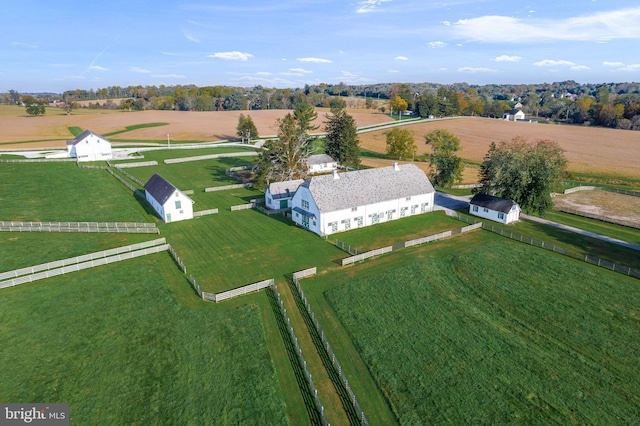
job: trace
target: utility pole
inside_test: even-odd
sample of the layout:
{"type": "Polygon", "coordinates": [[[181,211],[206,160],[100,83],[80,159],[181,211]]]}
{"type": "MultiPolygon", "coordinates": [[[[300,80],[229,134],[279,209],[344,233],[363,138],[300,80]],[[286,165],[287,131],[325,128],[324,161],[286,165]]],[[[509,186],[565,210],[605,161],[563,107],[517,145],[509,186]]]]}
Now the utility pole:
{"type": "Polygon", "coordinates": [[[170,137],[168,132],[167,137],[168,145],[168,149],[170,149],[170,137]]]}

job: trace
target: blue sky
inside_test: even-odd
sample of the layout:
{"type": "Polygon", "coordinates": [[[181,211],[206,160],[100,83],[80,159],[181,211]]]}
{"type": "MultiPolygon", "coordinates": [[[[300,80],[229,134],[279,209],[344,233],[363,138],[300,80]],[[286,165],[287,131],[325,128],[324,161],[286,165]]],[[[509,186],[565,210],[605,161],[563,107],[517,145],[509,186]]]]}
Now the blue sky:
{"type": "Polygon", "coordinates": [[[141,1],[12,0],[4,3],[0,17],[0,91],[15,90],[26,92],[100,88],[110,86],[178,84],[284,87],[296,87],[320,83],[370,84],[388,82],[418,82],[487,84],[492,83],[540,83],[572,79],[584,83],[640,81],[640,4],[625,0],[541,0],[518,2],[487,0],[308,0],[141,1]]]}

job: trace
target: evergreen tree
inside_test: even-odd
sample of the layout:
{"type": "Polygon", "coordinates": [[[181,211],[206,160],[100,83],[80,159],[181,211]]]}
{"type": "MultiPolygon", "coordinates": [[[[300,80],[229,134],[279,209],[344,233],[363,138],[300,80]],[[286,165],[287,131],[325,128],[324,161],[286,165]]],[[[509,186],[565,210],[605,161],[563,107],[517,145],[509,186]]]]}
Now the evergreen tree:
{"type": "Polygon", "coordinates": [[[433,151],[430,160],[430,166],[432,169],[431,177],[434,185],[445,186],[450,186],[457,182],[461,181],[464,168],[464,164],[461,159],[455,154],[460,148],[460,139],[449,131],[444,129],[437,129],[429,132],[425,136],[426,144],[431,146],[433,151]]]}
{"type": "Polygon", "coordinates": [[[352,116],[347,113],[345,109],[340,108],[331,110],[331,115],[324,115],[328,119],[325,122],[325,130],[327,134],[325,141],[325,153],[329,155],[335,160],[342,165],[355,168],[359,166],[360,162],[359,154],[360,150],[360,141],[357,132],[357,125],[352,116]]]}

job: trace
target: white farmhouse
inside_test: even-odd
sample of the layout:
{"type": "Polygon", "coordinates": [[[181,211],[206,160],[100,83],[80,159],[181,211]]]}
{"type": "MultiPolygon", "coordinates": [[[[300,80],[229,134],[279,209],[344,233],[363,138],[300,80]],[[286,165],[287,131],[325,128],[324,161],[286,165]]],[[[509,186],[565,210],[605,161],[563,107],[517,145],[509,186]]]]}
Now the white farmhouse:
{"type": "Polygon", "coordinates": [[[193,205],[194,201],[163,178],[159,174],[154,174],[147,182],[144,187],[146,200],[158,214],[165,223],[189,219],[193,219],[193,205]]]}
{"type": "Polygon", "coordinates": [[[111,144],[106,138],[87,129],[84,131],[74,139],[67,142],[67,152],[70,158],[76,158],[78,162],[91,161],[102,161],[112,159],[112,151],[111,144]]]}
{"type": "Polygon", "coordinates": [[[339,174],[335,171],[331,174],[311,177],[299,186],[291,202],[293,221],[305,228],[322,236],[428,212],[433,210],[435,190],[423,171],[413,164],[397,165],[397,163],[389,167],[352,171],[339,174]]]}
{"type": "Polygon", "coordinates": [[[471,199],[469,213],[473,215],[506,224],[519,220],[520,208],[518,204],[514,201],[493,196],[486,194],[478,193],[471,199]]]}
{"type": "Polygon", "coordinates": [[[307,160],[309,171],[310,174],[314,174],[330,172],[338,169],[338,163],[330,156],[326,154],[318,154],[316,155],[311,155],[307,160]]]}
{"type": "Polygon", "coordinates": [[[268,187],[265,194],[266,206],[271,209],[279,210],[286,209],[290,209],[291,207],[290,203],[297,189],[304,181],[301,179],[288,181],[271,183],[268,187]]]}
{"type": "Polygon", "coordinates": [[[512,109],[514,110],[505,111],[502,118],[505,120],[510,121],[514,121],[523,120],[525,119],[525,115],[523,111],[518,109],[512,109]]]}

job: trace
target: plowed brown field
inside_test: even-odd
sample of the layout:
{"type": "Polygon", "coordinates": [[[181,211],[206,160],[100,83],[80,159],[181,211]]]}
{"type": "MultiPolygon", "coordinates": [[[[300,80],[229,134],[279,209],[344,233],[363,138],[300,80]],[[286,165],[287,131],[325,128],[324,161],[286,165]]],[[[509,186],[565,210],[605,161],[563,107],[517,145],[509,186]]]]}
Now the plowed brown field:
{"type": "MultiPolygon", "coordinates": [[[[492,119],[467,117],[456,119],[427,122],[408,126],[407,128],[413,131],[419,154],[430,153],[430,148],[425,144],[424,135],[433,129],[447,129],[461,138],[461,157],[475,162],[481,162],[492,141],[510,140],[518,135],[531,139],[550,139],[556,141],[564,150],[569,163],[569,170],[578,172],[613,175],[640,178],[640,132],[590,127],[514,122],[492,119]]],[[[384,152],[386,147],[385,131],[380,131],[361,134],[362,147],[373,151],[384,152]]]]}

